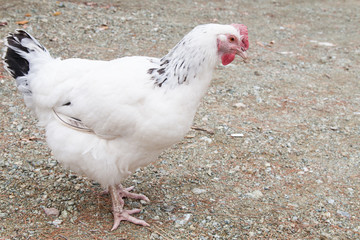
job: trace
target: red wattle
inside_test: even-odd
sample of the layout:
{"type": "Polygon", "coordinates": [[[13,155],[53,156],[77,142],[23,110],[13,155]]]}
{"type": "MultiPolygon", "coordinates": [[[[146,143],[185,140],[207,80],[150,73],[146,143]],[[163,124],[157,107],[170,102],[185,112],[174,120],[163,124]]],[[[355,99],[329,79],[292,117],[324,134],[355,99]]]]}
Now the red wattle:
{"type": "Polygon", "coordinates": [[[235,54],[233,53],[226,53],[221,56],[222,63],[223,65],[227,65],[231,63],[234,59],[235,58],[235,54]]]}

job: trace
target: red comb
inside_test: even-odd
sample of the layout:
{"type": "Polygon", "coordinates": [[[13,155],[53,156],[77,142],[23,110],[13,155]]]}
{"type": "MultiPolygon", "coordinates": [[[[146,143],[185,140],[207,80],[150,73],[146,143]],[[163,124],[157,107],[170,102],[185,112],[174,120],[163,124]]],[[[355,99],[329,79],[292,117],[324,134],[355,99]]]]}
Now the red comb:
{"type": "Polygon", "coordinates": [[[247,26],[246,26],[243,24],[231,24],[231,26],[235,27],[238,31],[243,37],[242,41],[245,46],[244,47],[246,51],[249,47],[248,35],[248,31],[247,26]]]}

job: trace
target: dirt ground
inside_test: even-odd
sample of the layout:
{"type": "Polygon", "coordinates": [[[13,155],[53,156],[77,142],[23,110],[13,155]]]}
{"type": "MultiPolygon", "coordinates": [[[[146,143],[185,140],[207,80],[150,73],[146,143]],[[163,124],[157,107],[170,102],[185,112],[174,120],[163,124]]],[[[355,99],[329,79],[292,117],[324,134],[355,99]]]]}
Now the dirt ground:
{"type": "Polygon", "coordinates": [[[62,168],[53,158],[46,144],[43,130],[36,127],[36,120],[25,107],[13,81],[0,64],[0,108],[1,112],[0,141],[0,239],[360,239],[360,13],[360,2],[356,0],[324,1],[249,1],[203,1],[168,1],[152,0],[92,1],[0,0],[0,35],[3,39],[7,33],[19,28],[28,30],[56,57],[64,58],[75,57],[106,60],[129,55],[162,56],[196,25],[206,23],[243,23],[248,26],[250,45],[248,52],[251,59],[246,63],[236,60],[230,65],[217,67],[212,84],[197,113],[194,127],[183,141],[164,152],[155,163],[136,173],[123,184],[136,187],[136,191],[147,195],[151,201],[148,205],[126,199],[125,208],[141,207],[143,211],[136,216],[145,220],[152,225],[147,228],[124,222],[116,231],[110,232],[112,217],[109,197],[100,194],[101,188],[97,183],[62,168]],[[46,216],[45,208],[54,208],[60,211],[60,216],[46,216]]]}

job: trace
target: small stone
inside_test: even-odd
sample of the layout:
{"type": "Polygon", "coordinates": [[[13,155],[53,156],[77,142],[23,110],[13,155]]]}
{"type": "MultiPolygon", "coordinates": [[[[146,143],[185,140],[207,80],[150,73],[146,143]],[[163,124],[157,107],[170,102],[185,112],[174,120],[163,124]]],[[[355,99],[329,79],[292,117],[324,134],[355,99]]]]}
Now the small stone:
{"type": "Polygon", "coordinates": [[[62,220],[58,219],[53,220],[55,221],[50,222],[51,224],[57,227],[59,227],[59,226],[62,222],[62,220]]]}
{"type": "Polygon", "coordinates": [[[327,57],[321,57],[319,61],[322,65],[323,64],[327,63],[328,59],[327,57]]]}
{"type": "Polygon", "coordinates": [[[204,122],[208,122],[209,118],[208,120],[208,116],[207,118],[206,116],[202,118],[203,123],[204,122]]]}
{"type": "Polygon", "coordinates": [[[149,203],[149,202],[144,200],[140,200],[140,203],[143,205],[148,205],[149,203]]]}
{"type": "Polygon", "coordinates": [[[25,195],[30,196],[32,193],[32,191],[26,190],[25,191],[25,195]]]}
{"type": "Polygon", "coordinates": [[[321,46],[331,47],[335,46],[335,44],[327,42],[318,42],[318,45],[321,46]]]}
{"type": "Polygon", "coordinates": [[[208,137],[204,136],[199,139],[205,141],[205,142],[210,144],[211,142],[212,144],[212,139],[208,137]]]}
{"type": "Polygon", "coordinates": [[[258,71],[254,71],[254,75],[259,76],[263,75],[258,71]]]}
{"type": "Polygon", "coordinates": [[[215,221],[211,223],[213,224],[212,225],[215,227],[219,225],[219,223],[215,221]]]}
{"type": "Polygon", "coordinates": [[[354,191],[354,189],[352,188],[347,188],[348,191],[350,195],[353,195],[354,191]]]}
{"type": "Polygon", "coordinates": [[[244,137],[244,134],[240,133],[235,133],[231,134],[231,137],[237,138],[242,137],[244,137]]]}
{"type": "Polygon", "coordinates": [[[184,214],[184,216],[182,218],[178,219],[175,221],[176,225],[183,225],[187,223],[190,219],[192,215],[192,214],[187,213],[189,214],[184,214]]]}
{"type": "Polygon", "coordinates": [[[48,21],[48,19],[46,18],[41,18],[40,21],[44,23],[47,23],[48,21]]]}
{"type": "Polygon", "coordinates": [[[263,101],[261,97],[259,96],[256,97],[256,102],[258,103],[262,103],[263,101]]]}
{"type": "Polygon", "coordinates": [[[338,214],[343,216],[346,217],[350,218],[351,216],[349,213],[344,211],[338,210],[337,212],[338,214]]]}
{"type": "Polygon", "coordinates": [[[256,190],[250,193],[247,193],[246,196],[256,199],[259,199],[263,197],[263,193],[259,190],[256,190]]]}
{"type": "Polygon", "coordinates": [[[332,199],[328,199],[327,201],[328,203],[333,205],[335,202],[336,201],[332,199]]]}
{"type": "Polygon", "coordinates": [[[157,233],[153,232],[150,236],[150,239],[160,239],[160,237],[157,233]]]}
{"type": "Polygon", "coordinates": [[[62,210],[64,211],[61,211],[61,215],[60,215],[62,219],[66,219],[68,216],[68,212],[66,210],[62,210]]]}
{"type": "Polygon", "coordinates": [[[170,205],[164,205],[164,207],[162,209],[167,212],[170,212],[174,210],[176,208],[174,206],[170,205]]]}
{"type": "Polygon", "coordinates": [[[288,206],[292,208],[297,208],[300,206],[298,204],[294,203],[288,203],[288,206]]]}
{"type": "Polygon", "coordinates": [[[39,159],[41,160],[37,160],[30,163],[35,167],[38,167],[42,165],[44,163],[43,160],[39,159]]]}
{"type": "Polygon", "coordinates": [[[320,240],[334,239],[333,238],[330,234],[325,233],[321,233],[320,236],[320,240]]]}
{"type": "Polygon", "coordinates": [[[58,7],[63,8],[65,8],[65,4],[62,2],[58,1],[56,2],[58,7]]]}
{"type": "Polygon", "coordinates": [[[72,212],[74,210],[74,206],[69,206],[69,205],[66,207],[67,211],[72,212]]]}
{"type": "Polygon", "coordinates": [[[238,103],[233,104],[233,107],[238,108],[245,108],[246,106],[246,105],[240,102],[238,103]]]}
{"type": "Polygon", "coordinates": [[[230,175],[231,174],[236,172],[240,170],[240,166],[238,165],[233,168],[229,170],[230,175]]]}
{"type": "Polygon", "coordinates": [[[58,210],[55,208],[44,208],[44,211],[47,216],[57,216],[55,217],[59,216],[60,213],[59,210],[58,210]]]}
{"type": "Polygon", "coordinates": [[[189,134],[184,137],[188,139],[195,138],[196,135],[193,133],[191,134],[189,134]]]}
{"type": "Polygon", "coordinates": [[[24,129],[22,125],[18,125],[17,128],[18,131],[20,132],[24,129]]]}
{"type": "Polygon", "coordinates": [[[196,188],[192,189],[192,192],[195,194],[201,194],[207,192],[207,190],[205,189],[196,188]]]}

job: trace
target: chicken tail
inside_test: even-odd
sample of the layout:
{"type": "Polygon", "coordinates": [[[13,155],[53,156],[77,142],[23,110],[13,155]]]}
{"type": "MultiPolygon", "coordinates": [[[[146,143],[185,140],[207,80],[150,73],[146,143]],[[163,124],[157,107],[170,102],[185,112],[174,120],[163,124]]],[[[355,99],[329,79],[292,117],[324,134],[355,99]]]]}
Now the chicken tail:
{"type": "Polygon", "coordinates": [[[30,87],[29,81],[27,76],[32,66],[33,65],[40,61],[52,59],[48,51],[34,38],[24,30],[16,30],[15,33],[10,33],[5,39],[5,43],[6,47],[5,52],[3,57],[5,68],[12,76],[16,80],[19,91],[23,93],[24,97],[31,96],[32,93],[30,87]]]}

